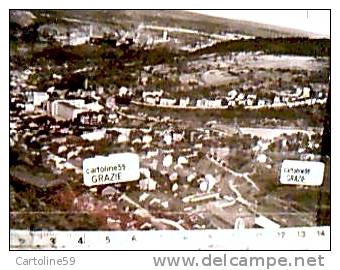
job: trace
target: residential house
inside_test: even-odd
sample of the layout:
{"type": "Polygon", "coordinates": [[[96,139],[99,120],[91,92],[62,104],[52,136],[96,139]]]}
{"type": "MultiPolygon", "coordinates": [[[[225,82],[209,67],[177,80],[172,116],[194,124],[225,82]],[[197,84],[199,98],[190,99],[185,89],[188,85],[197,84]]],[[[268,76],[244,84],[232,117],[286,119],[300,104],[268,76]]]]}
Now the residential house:
{"type": "Polygon", "coordinates": [[[214,108],[221,107],[222,105],[222,99],[212,100],[203,99],[199,99],[198,101],[197,99],[196,105],[197,107],[214,108]]]}
{"type": "Polygon", "coordinates": [[[33,92],[33,105],[36,106],[41,106],[41,104],[45,102],[49,99],[49,95],[45,92],[33,92]]]}
{"type": "Polygon", "coordinates": [[[308,87],[304,87],[303,89],[302,98],[306,99],[310,98],[311,94],[310,96],[311,92],[311,89],[308,87]]]}
{"type": "Polygon", "coordinates": [[[273,102],[274,105],[281,104],[281,100],[280,96],[275,96],[273,102]]]}
{"type": "Polygon", "coordinates": [[[247,98],[246,103],[247,106],[253,106],[254,104],[254,100],[252,99],[247,98]]]}
{"type": "Polygon", "coordinates": [[[243,93],[239,93],[236,99],[236,100],[241,101],[239,100],[244,100],[245,96],[243,93]]]}
{"type": "Polygon", "coordinates": [[[152,97],[146,97],[144,100],[146,101],[144,102],[154,105],[156,104],[156,98],[152,97]]]}
{"type": "Polygon", "coordinates": [[[179,106],[184,107],[188,106],[190,102],[190,98],[188,97],[186,98],[181,98],[179,104],[179,106]]]}
{"type": "Polygon", "coordinates": [[[261,106],[265,106],[266,104],[265,100],[261,99],[259,101],[258,99],[258,104],[256,105],[261,106]]]}
{"type": "Polygon", "coordinates": [[[167,106],[171,106],[176,104],[176,99],[161,98],[160,101],[160,105],[167,106]]]}
{"type": "Polygon", "coordinates": [[[77,115],[76,120],[79,123],[83,125],[86,125],[95,126],[102,123],[103,119],[104,119],[104,115],[97,112],[91,111],[87,111],[77,115]]]}
{"type": "Polygon", "coordinates": [[[164,91],[162,90],[158,90],[160,91],[146,91],[142,93],[142,96],[145,101],[145,98],[150,96],[156,98],[154,97],[159,97],[159,98],[163,95],[164,91]]]}
{"type": "Polygon", "coordinates": [[[236,105],[236,101],[234,100],[232,100],[228,102],[228,106],[233,107],[237,106],[236,105]]]}
{"type": "Polygon", "coordinates": [[[92,132],[85,133],[81,135],[81,138],[85,140],[94,141],[100,140],[104,138],[106,134],[106,130],[104,129],[100,129],[102,130],[96,130],[92,132]]]}
{"type": "Polygon", "coordinates": [[[179,142],[183,140],[184,138],[185,132],[183,131],[181,132],[172,132],[172,138],[174,142],[179,142]]]}
{"type": "Polygon", "coordinates": [[[233,90],[232,90],[228,92],[228,99],[231,100],[235,99],[238,93],[234,88],[233,90]]]}

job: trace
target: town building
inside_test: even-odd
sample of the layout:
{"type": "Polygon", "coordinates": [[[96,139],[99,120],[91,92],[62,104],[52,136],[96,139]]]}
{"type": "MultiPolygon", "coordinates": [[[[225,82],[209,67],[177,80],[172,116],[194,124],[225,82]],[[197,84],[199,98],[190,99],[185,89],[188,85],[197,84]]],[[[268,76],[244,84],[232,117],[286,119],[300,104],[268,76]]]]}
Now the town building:
{"type": "Polygon", "coordinates": [[[166,106],[170,106],[175,105],[177,101],[176,100],[176,99],[161,98],[160,101],[160,105],[166,106]]]}
{"type": "Polygon", "coordinates": [[[104,107],[97,103],[97,101],[95,102],[85,104],[85,100],[81,99],[76,99],[72,100],[55,100],[47,103],[47,113],[51,116],[55,118],[56,120],[65,121],[73,121],[78,115],[78,114],[90,111],[93,111],[98,112],[104,107]]]}
{"type": "Polygon", "coordinates": [[[302,98],[306,99],[310,98],[311,94],[310,96],[311,90],[309,87],[304,87],[303,89],[302,98]]]}
{"type": "Polygon", "coordinates": [[[273,104],[280,104],[281,102],[281,98],[279,96],[275,96],[273,102],[273,104]]]}
{"type": "Polygon", "coordinates": [[[198,107],[213,108],[221,107],[222,105],[222,101],[221,99],[213,100],[202,99],[198,99],[196,103],[197,108],[198,107]]]}
{"type": "Polygon", "coordinates": [[[151,97],[146,97],[144,100],[146,101],[144,102],[154,105],[156,104],[156,98],[151,97]]]}
{"type": "Polygon", "coordinates": [[[190,102],[190,98],[188,97],[186,98],[181,98],[179,104],[179,106],[184,107],[188,106],[190,102]]]}
{"type": "Polygon", "coordinates": [[[35,106],[40,106],[49,99],[49,95],[45,92],[31,91],[27,92],[26,93],[27,101],[28,103],[32,103],[35,106]]]}
{"type": "Polygon", "coordinates": [[[158,90],[160,91],[144,91],[142,94],[143,99],[145,99],[145,98],[150,96],[153,97],[160,97],[162,96],[164,92],[163,90],[158,90]]]}

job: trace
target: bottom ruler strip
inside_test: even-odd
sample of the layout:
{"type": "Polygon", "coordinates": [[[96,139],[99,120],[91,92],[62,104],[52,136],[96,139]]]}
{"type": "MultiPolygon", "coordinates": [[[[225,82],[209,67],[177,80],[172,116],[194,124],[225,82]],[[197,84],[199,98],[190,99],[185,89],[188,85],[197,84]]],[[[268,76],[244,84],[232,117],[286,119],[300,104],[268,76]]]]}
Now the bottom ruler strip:
{"type": "Polygon", "coordinates": [[[166,231],[44,231],[10,230],[10,249],[14,250],[37,249],[42,249],[83,250],[197,250],[201,249],[240,250],[330,250],[330,226],[323,226],[321,227],[299,227],[271,229],[258,229],[220,230],[166,231]]]}

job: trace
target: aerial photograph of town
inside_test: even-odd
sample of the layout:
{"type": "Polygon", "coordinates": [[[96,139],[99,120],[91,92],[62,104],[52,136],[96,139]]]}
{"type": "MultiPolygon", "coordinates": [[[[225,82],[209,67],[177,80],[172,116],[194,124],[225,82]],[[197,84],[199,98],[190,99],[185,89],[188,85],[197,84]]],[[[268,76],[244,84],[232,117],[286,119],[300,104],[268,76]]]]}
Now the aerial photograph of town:
{"type": "MultiPolygon", "coordinates": [[[[210,16],[182,10],[10,10],[9,33],[9,133],[9,163],[10,230],[75,230],[106,231],[195,230],[257,228],[269,229],[295,227],[330,226],[330,80],[331,42],[330,38],[303,31],[275,26],[210,16]],[[280,181],[281,168],[285,160],[322,162],[325,166],[322,185],[284,184],[280,181]],[[106,165],[110,157],[115,165],[106,165]]],[[[293,175],[291,181],[304,181],[293,175]]]]}

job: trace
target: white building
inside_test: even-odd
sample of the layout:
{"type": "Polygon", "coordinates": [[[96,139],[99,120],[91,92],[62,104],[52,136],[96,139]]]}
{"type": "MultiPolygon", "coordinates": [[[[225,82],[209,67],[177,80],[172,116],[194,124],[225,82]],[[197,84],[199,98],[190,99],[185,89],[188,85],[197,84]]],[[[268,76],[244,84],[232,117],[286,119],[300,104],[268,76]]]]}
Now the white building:
{"type": "Polygon", "coordinates": [[[84,105],[84,100],[55,100],[50,103],[47,107],[47,111],[50,115],[58,120],[74,120],[80,112],[84,112],[87,110],[84,110],[78,109],[84,105]]]}
{"type": "Polygon", "coordinates": [[[256,100],[257,96],[256,94],[248,94],[247,97],[247,99],[251,99],[256,100]]]}
{"type": "Polygon", "coordinates": [[[173,141],[175,142],[179,142],[183,140],[184,138],[185,132],[183,131],[181,132],[173,132],[172,137],[173,141]]]}
{"type": "Polygon", "coordinates": [[[310,98],[310,93],[311,89],[308,87],[304,87],[303,90],[302,97],[308,99],[306,98],[310,98]]]}
{"type": "Polygon", "coordinates": [[[198,101],[197,99],[196,106],[199,107],[212,108],[221,107],[222,105],[222,100],[220,99],[215,100],[199,99],[198,101]]]}
{"type": "Polygon", "coordinates": [[[235,99],[238,93],[236,90],[232,90],[228,92],[228,98],[231,99],[235,99]]]}
{"type": "Polygon", "coordinates": [[[257,161],[257,162],[261,163],[265,163],[267,160],[267,156],[264,154],[259,154],[256,159],[257,161]]]}
{"type": "Polygon", "coordinates": [[[203,100],[199,99],[196,101],[196,106],[199,107],[203,107],[203,100]]]}
{"type": "Polygon", "coordinates": [[[262,99],[258,101],[258,106],[265,106],[266,103],[264,99],[263,101],[262,99]]]}
{"type": "Polygon", "coordinates": [[[29,103],[25,104],[24,108],[25,106],[25,111],[28,112],[33,112],[34,110],[34,105],[29,103]]]}
{"type": "Polygon", "coordinates": [[[281,98],[279,96],[275,96],[274,101],[273,99],[273,104],[280,104],[281,102],[281,98]]]}
{"type": "Polygon", "coordinates": [[[303,92],[302,88],[298,87],[297,87],[295,95],[298,96],[300,96],[303,92]]]}
{"type": "Polygon", "coordinates": [[[144,99],[149,96],[156,97],[160,97],[162,96],[164,92],[163,90],[158,90],[160,91],[147,91],[143,92],[142,96],[143,98],[144,99]]]}
{"type": "Polygon", "coordinates": [[[162,98],[160,100],[160,105],[166,106],[170,106],[175,105],[176,101],[176,99],[172,99],[162,98]]]}
{"type": "Polygon", "coordinates": [[[96,89],[96,94],[100,96],[104,94],[104,87],[102,86],[98,86],[96,89]]]}
{"type": "Polygon", "coordinates": [[[290,102],[290,97],[283,97],[282,100],[285,104],[286,103],[290,102]]]}
{"type": "Polygon", "coordinates": [[[156,103],[156,98],[152,97],[146,97],[145,100],[145,102],[150,104],[155,105],[156,103]]]}
{"type": "Polygon", "coordinates": [[[89,42],[90,40],[90,36],[88,35],[77,33],[71,33],[68,39],[68,44],[66,45],[74,46],[81,45],[89,42]]]}
{"type": "Polygon", "coordinates": [[[172,165],[173,161],[173,156],[170,154],[169,154],[165,156],[162,163],[164,167],[170,167],[172,165]]]}
{"type": "Polygon", "coordinates": [[[36,106],[41,106],[42,102],[43,103],[49,99],[49,95],[45,92],[33,92],[33,105],[36,106]]]}
{"type": "Polygon", "coordinates": [[[165,30],[163,32],[163,41],[167,41],[168,39],[168,32],[169,31],[165,30]]]}
{"type": "Polygon", "coordinates": [[[128,94],[129,90],[125,87],[121,87],[118,92],[119,92],[119,96],[123,96],[128,94]]]}
{"type": "Polygon", "coordinates": [[[188,164],[189,162],[187,158],[183,156],[179,156],[177,160],[177,164],[179,165],[188,164]]]}
{"type": "Polygon", "coordinates": [[[180,101],[179,106],[184,107],[188,106],[190,101],[190,98],[188,97],[186,98],[181,98],[180,101]]]}
{"type": "Polygon", "coordinates": [[[237,97],[237,100],[243,100],[245,97],[246,96],[242,93],[239,93],[237,97]]]}
{"type": "Polygon", "coordinates": [[[249,97],[246,101],[246,105],[248,106],[252,106],[254,104],[254,100],[253,99],[249,99],[249,97]]]}
{"type": "Polygon", "coordinates": [[[92,132],[82,134],[81,137],[82,139],[91,141],[95,141],[100,140],[104,138],[106,134],[106,130],[104,129],[100,129],[102,130],[96,130],[92,132]]]}
{"type": "Polygon", "coordinates": [[[214,107],[221,107],[222,105],[222,100],[220,99],[216,99],[215,101],[214,99],[213,106],[214,107]]]}
{"type": "Polygon", "coordinates": [[[140,79],[141,84],[144,86],[147,84],[148,80],[148,76],[144,75],[145,76],[142,75],[140,79]]]}
{"type": "Polygon", "coordinates": [[[144,135],[142,139],[142,142],[145,144],[150,144],[151,143],[153,139],[152,136],[148,135],[144,135]]]}
{"type": "Polygon", "coordinates": [[[140,189],[146,191],[151,191],[155,190],[157,186],[157,182],[151,178],[146,178],[139,181],[139,183],[140,189]]]}
{"type": "Polygon", "coordinates": [[[91,111],[99,112],[103,107],[96,101],[96,102],[85,104],[85,101],[82,99],[77,99],[73,100],[55,100],[51,102],[48,103],[47,108],[47,113],[58,120],[74,120],[77,116],[79,113],[91,111]]]}
{"type": "Polygon", "coordinates": [[[171,145],[172,143],[172,137],[171,133],[166,133],[163,135],[163,139],[164,141],[167,145],[171,145]]]}
{"type": "Polygon", "coordinates": [[[103,109],[103,106],[98,103],[98,101],[90,103],[88,103],[83,105],[82,108],[83,109],[85,109],[89,111],[98,112],[103,109]]]}
{"type": "Polygon", "coordinates": [[[119,134],[117,140],[118,143],[125,143],[129,141],[129,136],[125,134],[119,134]]]}
{"type": "Polygon", "coordinates": [[[211,174],[207,174],[206,176],[205,174],[205,178],[199,179],[200,183],[199,187],[201,192],[210,192],[213,188],[217,182],[217,181],[211,174]]]}
{"type": "Polygon", "coordinates": [[[233,107],[237,106],[236,105],[236,101],[232,100],[228,102],[228,106],[233,107]]]}
{"type": "Polygon", "coordinates": [[[241,105],[245,106],[247,102],[246,100],[240,100],[239,99],[238,104],[241,105]]]}
{"type": "Polygon", "coordinates": [[[151,178],[151,173],[149,168],[140,168],[140,173],[142,174],[147,178],[151,178]]]}

